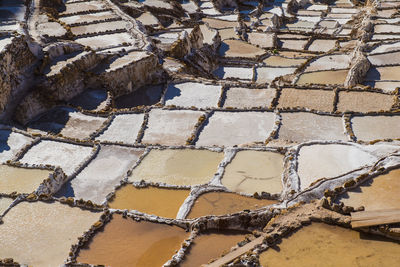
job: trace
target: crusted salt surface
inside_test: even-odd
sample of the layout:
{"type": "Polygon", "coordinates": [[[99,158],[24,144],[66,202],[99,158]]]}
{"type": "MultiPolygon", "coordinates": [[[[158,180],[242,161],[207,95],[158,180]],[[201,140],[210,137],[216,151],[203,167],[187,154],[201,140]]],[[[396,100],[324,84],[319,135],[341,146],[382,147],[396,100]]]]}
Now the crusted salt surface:
{"type": "Polygon", "coordinates": [[[336,140],[345,141],[348,139],[344,131],[342,119],[341,117],[328,116],[309,113],[301,112],[296,112],[292,113],[281,113],[282,120],[278,135],[279,139],[291,141],[299,143],[307,142],[313,140],[336,140]]]}
{"type": "Polygon", "coordinates": [[[96,50],[98,49],[107,48],[114,46],[119,46],[124,44],[128,44],[134,42],[134,41],[128,33],[112,33],[114,34],[100,35],[87,37],[79,38],[76,39],[76,42],[82,45],[91,47],[92,48],[96,50]]]}
{"type": "Polygon", "coordinates": [[[399,121],[400,117],[396,116],[356,116],[351,119],[353,132],[356,136],[358,140],[366,141],[370,141],[380,139],[394,139],[399,138],[400,134],[399,121]]]}
{"type": "Polygon", "coordinates": [[[194,106],[200,108],[206,108],[217,107],[218,102],[221,92],[221,86],[215,85],[204,84],[200,83],[187,82],[185,83],[173,84],[169,84],[165,96],[165,105],[172,105],[184,107],[189,107],[194,106]]]}
{"type": "Polygon", "coordinates": [[[65,6],[65,11],[61,13],[61,15],[65,15],[72,14],[77,12],[81,12],[82,10],[89,11],[96,11],[100,10],[105,9],[105,7],[104,2],[100,1],[92,1],[88,2],[68,3],[65,6]]]}
{"type": "Polygon", "coordinates": [[[2,248],[0,251],[0,258],[12,258],[22,264],[37,266],[61,266],[68,257],[70,246],[77,242],[77,238],[90,228],[91,225],[99,219],[101,213],[81,210],[80,208],[74,208],[59,203],[29,202],[22,202],[13,207],[3,218],[3,223],[0,228],[0,245],[2,248]]]}
{"type": "Polygon", "coordinates": [[[372,154],[363,150],[358,146],[347,144],[317,144],[313,145],[305,145],[300,148],[297,161],[297,171],[300,178],[300,185],[301,189],[305,189],[313,182],[322,178],[331,178],[346,174],[347,173],[367,165],[371,165],[376,162],[378,158],[372,154]],[[324,168],[320,168],[320,166],[324,166],[324,168]]]}
{"type": "Polygon", "coordinates": [[[271,88],[265,89],[255,89],[231,87],[226,93],[226,98],[224,103],[224,107],[244,108],[261,107],[269,107],[274,99],[276,94],[276,90],[271,88]]]}
{"type": "Polygon", "coordinates": [[[20,161],[23,163],[34,164],[38,165],[43,164],[43,165],[47,164],[55,166],[60,166],[67,175],[71,175],[76,169],[81,164],[90,156],[93,150],[91,146],[83,146],[71,144],[68,143],[43,140],[28,150],[20,161]]]}
{"type": "Polygon", "coordinates": [[[80,139],[84,139],[89,138],[89,136],[102,126],[102,125],[107,119],[102,117],[96,116],[92,116],[83,114],[72,109],[64,108],[59,108],[61,109],[52,110],[34,122],[29,125],[31,128],[49,132],[58,133],[66,137],[80,139]]]}
{"type": "Polygon", "coordinates": [[[237,67],[222,67],[222,66],[217,69],[214,72],[215,75],[222,79],[234,79],[251,80],[253,77],[253,69],[251,68],[237,67]]]}
{"type": "Polygon", "coordinates": [[[289,108],[304,107],[304,108],[327,112],[332,112],[334,107],[334,102],[335,92],[332,90],[319,90],[307,89],[283,88],[280,94],[278,102],[278,108],[289,108]]]}
{"type": "Polygon", "coordinates": [[[291,74],[295,72],[296,68],[276,68],[264,67],[260,67],[256,69],[256,79],[255,77],[256,82],[262,84],[267,83],[271,83],[275,78],[289,74],[291,74]]]}
{"type": "Polygon", "coordinates": [[[172,110],[152,109],[149,114],[148,123],[142,141],[143,144],[152,144],[175,145],[184,145],[191,135],[200,116],[204,114],[202,111],[182,110],[172,110]]]}
{"type": "Polygon", "coordinates": [[[81,23],[91,23],[103,20],[116,18],[117,17],[113,12],[109,11],[105,11],[105,12],[92,13],[88,14],[74,15],[76,16],[61,17],[59,20],[63,22],[68,24],[81,23]]]}
{"type": "Polygon", "coordinates": [[[136,114],[126,114],[116,115],[109,126],[106,129],[100,136],[96,137],[96,140],[102,141],[115,142],[122,142],[128,144],[134,144],[136,141],[143,122],[144,116],[143,112],[136,114]]]}
{"type": "Polygon", "coordinates": [[[387,111],[391,109],[394,104],[394,96],[390,95],[383,94],[371,92],[359,92],[355,91],[351,92],[341,91],[339,93],[339,97],[337,106],[337,110],[341,112],[351,111],[360,112],[372,112],[387,111]]]}
{"type": "Polygon", "coordinates": [[[275,124],[276,115],[272,112],[216,112],[210,117],[208,122],[200,134],[198,141],[196,143],[197,146],[211,146],[215,145],[224,146],[230,146],[256,142],[263,142],[268,138],[272,131],[275,124]]]}
{"type": "Polygon", "coordinates": [[[338,54],[336,55],[329,55],[321,57],[311,62],[307,68],[304,70],[308,72],[335,69],[345,69],[349,67],[350,63],[350,56],[345,54],[338,54]]]}
{"type": "Polygon", "coordinates": [[[219,52],[221,56],[228,57],[234,57],[253,58],[265,54],[264,50],[257,47],[249,44],[245,42],[238,40],[225,40],[221,45],[219,49],[219,52]]]}
{"type": "Polygon", "coordinates": [[[282,188],[283,156],[275,152],[263,151],[238,151],[231,162],[225,167],[225,171],[220,182],[230,190],[237,192],[250,194],[265,192],[272,194],[277,194],[281,192],[282,188]]]}
{"type": "Polygon", "coordinates": [[[135,163],[145,150],[139,149],[124,147],[103,145],[95,157],[76,177],[66,184],[64,186],[57,194],[60,196],[80,198],[93,201],[95,203],[100,204],[105,201],[106,197],[122,179],[126,177],[127,172],[135,163]],[[114,167],[118,165],[118,169],[114,167]]]}
{"type": "Polygon", "coordinates": [[[0,197],[0,216],[9,208],[11,204],[14,200],[11,198],[4,197],[0,197]]]}
{"type": "Polygon", "coordinates": [[[8,160],[12,160],[15,155],[24,147],[29,144],[33,141],[33,138],[17,133],[13,132],[9,130],[1,130],[0,128],[0,162],[4,163],[8,160]]]}

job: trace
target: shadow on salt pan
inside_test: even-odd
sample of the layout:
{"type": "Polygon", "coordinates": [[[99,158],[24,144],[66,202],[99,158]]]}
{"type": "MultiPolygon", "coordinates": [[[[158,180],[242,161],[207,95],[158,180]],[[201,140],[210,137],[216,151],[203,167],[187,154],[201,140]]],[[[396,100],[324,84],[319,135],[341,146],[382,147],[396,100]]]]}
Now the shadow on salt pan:
{"type": "Polygon", "coordinates": [[[77,106],[83,108],[81,109],[92,110],[101,109],[101,107],[105,107],[105,103],[107,100],[108,96],[106,91],[104,90],[87,90],[69,101],[71,105],[77,106]]]}
{"type": "Polygon", "coordinates": [[[131,108],[139,106],[150,106],[158,103],[161,97],[163,87],[160,85],[153,86],[144,86],[133,92],[119,97],[115,100],[115,104],[116,108],[120,109],[127,108],[131,108]]]}

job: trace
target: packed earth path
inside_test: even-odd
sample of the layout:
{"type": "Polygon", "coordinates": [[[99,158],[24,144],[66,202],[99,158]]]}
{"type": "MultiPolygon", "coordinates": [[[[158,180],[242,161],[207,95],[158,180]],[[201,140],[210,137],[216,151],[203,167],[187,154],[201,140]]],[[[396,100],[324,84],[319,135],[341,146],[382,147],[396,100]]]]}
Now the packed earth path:
{"type": "Polygon", "coordinates": [[[400,204],[400,1],[302,0],[3,0],[0,4],[0,266],[189,266],[396,266],[400,260],[400,222],[351,229],[352,213],[364,211],[399,211],[400,204]]]}

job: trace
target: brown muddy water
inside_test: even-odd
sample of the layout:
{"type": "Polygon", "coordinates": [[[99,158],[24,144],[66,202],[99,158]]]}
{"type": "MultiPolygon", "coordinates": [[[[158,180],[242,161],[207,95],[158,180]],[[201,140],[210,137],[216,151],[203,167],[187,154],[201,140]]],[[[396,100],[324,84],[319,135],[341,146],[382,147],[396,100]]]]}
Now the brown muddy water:
{"type": "Polygon", "coordinates": [[[387,239],[360,233],[352,230],[320,223],[313,223],[312,225],[304,227],[287,238],[283,238],[282,242],[264,252],[260,256],[260,262],[262,266],[274,267],[275,266],[295,266],[299,267],[322,266],[397,266],[400,260],[400,245],[387,239]]]}
{"type": "Polygon", "coordinates": [[[367,210],[396,209],[400,209],[400,169],[390,171],[388,174],[381,175],[367,181],[360,186],[346,193],[341,199],[345,205],[356,207],[364,206],[366,211],[367,210]]]}
{"type": "Polygon", "coordinates": [[[305,73],[301,74],[296,84],[301,85],[314,83],[312,84],[339,84],[337,85],[343,84],[346,78],[348,71],[349,70],[330,70],[328,71],[322,71],[305,73]]]}
{"type": "Polygon", "coordinates": [[[180,266],[183,267],[191,267],[200,266],[207,263],[211,260],[217,258],[223,254],[228,251],[239,242],[245,239],[246,232],[240,231],[211,231],[202,234],[196,237],[194,241],[180,266]]]}
{"type": "Polygon", "coordinates": [[[261,200],[250,197],[242,196],[234,193],[218,192],[212,192],[203,194],[196,200],[193,207],[188,215],[188,218],[195,218],[208,215],[219,215],[230,214],[235,213],[247,209],[251,210],[260,208],[269,205],[277,203],[277,201],[273,200],[261,200]]]}
{"type": "Polygon", "coordinates": [[[112,220],[105,225],[104,229],[96,234],[86,248],[80,250],[77,261],[81,263],[96,264],[101,264],[114,267],[123,266],[161,266],[171,258],[180,247],[182,242],[190,235],[185,230],[176,226],[172,226],[144,221],[137,222],[130,218],[124,218],[120,215],[114,214],[112,220]]]}
{"type": "Polygon", "coordinates": [[[122,187],[116,191],[115,196],[108,204],[110,208],[117,209],[121,209],[136,210],[144,213],[156,215],[162,217],[175,218],[178,212],[180,207],[188,196],[191,190],[179,189],[174,189],[151,187],[141,188],[137,188],[129,184],[122,187]]]}

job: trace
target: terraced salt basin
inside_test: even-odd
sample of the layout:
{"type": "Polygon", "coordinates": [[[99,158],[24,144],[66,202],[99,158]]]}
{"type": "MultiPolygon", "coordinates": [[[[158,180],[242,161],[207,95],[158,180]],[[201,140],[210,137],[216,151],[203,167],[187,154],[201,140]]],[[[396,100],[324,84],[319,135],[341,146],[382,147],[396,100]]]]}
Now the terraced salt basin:
{"type": "Polygon", "coordinates": [[[121,32],[123,33],[114,33],[110,34],[93,36],[80,38],[77,38],[76,41],[78,43],[85,46],[88,46],[95,50],[100,49],[112,47],[124,44],[125,43],[129,44],[135,41],[130,37],[132,36],[125,32],[121,32]]]}
{"type": "MultiPolygon", "coordinates": [[[[272,33],[268,33],[258,32],[252,31],[254,32],[248,33],[248,42],[261,48],[273,48],[275,43],[274,35],[272,33]]],[[[232,32],[234,32],[236,36],[236,37],[233,38],[239,38],[239,37],[235,31],[236,30],[232,29],[232,32]]],[[[222,37],[221,32],[222,30],[219,31],[219,32],[222,37]]]]}
{"type": "Polygon", "coordinates": [[[341,117],[327,116],[303,112],[289,112],[287,113],[281,113],[282,120],[278,135],[278,139],[300,143],[315,140],[339,140],[344,141],[349,140],[344,132],[343,121],[341,117]]]}
{"type": "Polygon", "coordinates": [[[123,95],[115,99],[115,104],[116,108],[121,109],[126,108],[130,108],[144,105],[147,106],[153,105],[159,102],[162,93],[163,87],[162,85],[155,85],[153,86],[144,86],[129,94],[123,95]]]}
{"type": "Polygon", "coordinates": [[[231,21],[223,20],[212,18],[203,18],[202,21],[208,24],[211,28],[220,29],[238,27],[239,25],[240,24],[236,21],[231,21]]]}
{"type": "Polygon", "coordinates": [[[221,152],[215,152],[207,150],[193,149],[164,149],[166,150],[152,149],[144,158],[138,166],[134,169],[129,177],[130,182],[144,180],[148,182],[160,183],[164,183],[172,185],[195,185],[208,183],[213,177],[219,164],[225,155],[221,152]]]}
{"type": "Polygon", "coordinates": [[[0,197],[0,216],[6,211],[14,200],[11,198],[4,197],[0,197]]]}
{"type": "Polygon", "coordinates": [[[297,85],[316,84],[326,84],[339,85],[343,84],[347,76],[348,70],[328,70],[330,71],[325,71],[309,72],[301,74],[298,79],[296,83],[297,85]]]}
{"type": "Polygon", "coordinates": [[[309,51],[324,52],[326,52],[334,48],[335,48],[335,46],[336,40],[331,40],[319,39],[315,39],[308,48],[309,51]]]}
{"type": "Polygon", "coordinates": [[[357,208],[357,207],[364,206],[365,210],[371,211],[375,210],[394,209],[400,209],[400,169],[395,169],[397,170],[392,170],[386,174],[380,175],[368,180],[358,187],[357,188],[347,192],[338,199],[343,202],[345,205],[350,206],[357,208]]]}
{"type": "Polygon", "coordinates": [[[43,181],[48,178],[52,171],[46,170],[25,168],[21,168],[5,165],[0,165],[0,193],[11,194],[12,192],[25,193],[31,193],[36,190],[43,181]]]}
{"type": "Polygon", "coordinates": [[[276,90],[271,88],[265,89],[254,89],[235,87],[231,87],[226,93],[226,98],[224,103],[224,107],[246,108],[259,107],[269,107],[271,104],[276,94],[276,90]]]}
{"type": "Polygon", "coordinates": [[[176,189],[153,187],[137,188],[130,184],[128,184],[116,190],[115,195],[108,204],[109,208],[118,209],[136,210],[145,213],[160,216],[158,217],[174,218],[176,217],[180,207],[188,196],[189,196],[190,190],[184,189],[176,189]]]}
{"type": "Polygon", "coordinates": [[[289,67],[301,65],[307,61],[307,59],[301,58],[288,58],[275,55],[272,55],[263,61],[263,62],[267,64],[268,66],[281,67],[289,67]]]}
{"type": "Polygon", "coordinates": [[[62,265],[68,257],[71,245],[76,244],[80,236],[86,231],[100,218],[100,212],[92,212],[73,207],[56,202],[52,203],[36,202],[22,202],[13,207],[3,218],[3,223],[0,228],[0,258],[12,258],[21,264],[43,267],[62,265]]]}
{"type": "Polygon", "coordinates": [[[206,108],[217,107],[219,99],[221,94],[221,90],[222,86],[218,85],[207,84],[188,82],[184,83],[178,83],[180,84],[173,83],[169,84],[165,96],[165,105],[172,105],[184,107],[190,107],[194,106],[200,108],[206,108]]]}
{"type": "Polygon", "coordinates": [[[214,73],[217,76],[221,79],[239,79],[245,81],[250,81],[253,77],[253,68],[247,67],[237,67],[221,66],[215,70],[214,73]]]}
{"type": "Polygon", "coordinates": [[[96,33],[101,29],[102,32],[109,31],[123,30],[126,28],[126,24],[128,24],[124,21],[108,21],[110,22],[105,22],[74,27],[71,28],[71,32],[75,35],[91,34],[96,33]]]}
{"type": "Polygon", "coordinates": [[[103,20],[111,19],[115,19],[117,17],[113,12],[109,11],[103,11],[105,12],[100,12],[94,13],[75,15],[76,16],[61,17],[59,20],[67,24],[82,23],[91,23],[103,20]]]}
{"type": "Polygon", "coordinates": [[[197,146],[211,146],[215,145],[222,146],[229,146],[252,143],[253,142],[264,142],[269,136],[272,131],[275,124],[275,114],[272,112],[220,112],[216,111],[209,119],[208,122],[201,132],[197,142],[196,143],[197,146]]]}
{"type": "Polygon", "coordinates": [[[200,266],[207,263],[211,260],[219,257],[223,253],[228,251],[239,242],[245,239],[246,232],[236,231],[208,231],[197,236],[194,241],[180,266],[183,267],[187,267],[200,266]]]}
{"type": "Polygon", "coordinates": [[[283,238],[281,243],[277,244],[275,250],[273,247],[260,254],[260,264],[263,266],[297,266],[301,267],[316,266],[396,266],[400,259],[400,245],[397,243],[382,237],[373,236],[344,228],[320,223],[312,223],[311,225],[302,228],[288,237],[283,238]]]}
{"type": "Polygon", "coordinates": [[[191,136],[199,119],[205,112],[188,110],[174,110],[152,109],[149,113],[149,117],[147,125],[142,141],[143,144],[159,144],[172,146],[177,145],[185,145],[187,141],[191,136]]]}
{"type": "Polygon", "coordinates": [[[221,183],[230,190],[236,192],[240,192],[248,194],[253,194],[256,192],[260,193],[263,191],[272,194],[277,194],[281,192],[282,188],[283,158],[284,156],[278,153],[266,151],[238,151],[231,163],[226,166],[224,174],[222,178],[221,183]]]}
{"type": "Polygon", "coordinates": [[[143,153],[145,149],[116,146],[102,145],[98,153],[90,163],[73,179],[65,184],[61,190],[56,194],[60,196],[81,198],[86,200],[90,200],[95,203],[100,204],[105,201],[106,197],[122,179],[126,176],[127,172],[135,163],[143,153]]]}
{"type": "Polygon", "coordinates": [[[372,92],[348,91],[350,92],[343,91],[339,91],[339,99],[337,105],[337,110],[340,112],[352,111],[357,112],[372,112],[387,111],[391,109],[394,104],[395,98],[391,95],[372,92]]]}
{"type": "Polygon", "coordinates": [[[353,131],[358,140],[369,141],[380,139],[386,139],[390,138],[395,139],[400,137],[400,116],[356,116],[351,119],[353,131]]]}
{"type": "Polygon", "coordinates": [[[114,214],[111,221],[104,226],[104,230],[97,232],[87,246],[80,250],[77,259],[78,263],[101,264],[108,266],[118,267],[131,266],[161,266],[169,260],[181,246],[181,243],[190,235],[185,230],[176,226],[172,226],[144,221],[137,222],[131,218],[124,218],[120,215],[114,214]]]}
{"type": "Polygon", "coordinates": [[[106,120],[106,118],[95,116],[86,115],[75,110],[71,108],[66,108],[62,107],[51,110],[43,115],[37,120],[33,122],[29,125],[30,128],[47,132],[51,132],[57,134],[61,134],[66,137],[79,139],[83,139],[87,138],[94,132],[101,127],[106,120]]]}
{"type": "Polygon", "coordinates": [[[373,80],[398,80],[398,74],[400,70],[400,66],[387,66],[383,67],[371,67],[367,73],[365,79],[370,81],[373,80]]]}
{"type": "Polygon", "coordinates": [[[220,56],[229,57],[233,57],[254,58],[265,54],[265,51],[262,49],[252,45],[240,40],[225,40],[223,43],[222,41],[219,51],[220,56]]]}
{"type": "Polygon", "coordinates": [[[205,193],[199,196],[196,200],[187,217],[190,219],[208,215],[221,215],[230,214],[242,211],[246,209],[251,210],[256,209],[273,204],[277,203],[277,200],[258,199],[251,197],[244,196],[237,194],[233,193],[221,192],[208,192],[210,193],[205,193]]]}
{"type": "Polygon", "coordinates": [[[300,107],[317,110],[319,111],[332,112],[334,107],[333,108],[335,93],[333,90],[321,90],[303,89],[287,88],[283,88],[280,95],[278,104],[277,108],[293,108],[300,107]]]}
{"type": "Polygon", "coordinates": [[[33,141],[33,138],[26,136],[22,134],[16,133],[9,130],[0,130],[0,163],[4,163],[8,160],[11,160],[18,152],[21,149],[25,146],[29,144],[33,141]]]}
{"type": "Polygon", "coordinates": [[[96,111],[101,110],[106,108],[107,104],[110,100],[106,91],[101,89],[97,90],[93,89],[94,90],[87,90],[73,98],[68,102],[74,106],[79,107],[83,109],[96,111]]]}
{"type": "Polygon", "coordinates": [[[295,72],[296,68],[290,67],[282,68],[284,67],[259,67],[257,68],[256,69],[256,83],[261,84],[267,83],[271,83],[275,78],[283,76],[290,74],[292,74],[295,72]]]}
{"type": "Polygon", "coordinates": [[[375,156],[353,145],[339,144],[317,144],[315,145],[308,145],[300,147],[297,163],[298,165],[297,170],[300,180],[300,186],[302,190],[306,189],[311,184],[315,181],[321,178],[331,178],[336,177],[365,166],[373,164],[377,159],[375,156]],[[319,166],[325,166],[322,168],[319,166]]]}
{"type": "Polygon", "coordinates": [[[99,1],[91,1],[89,2],[83,2],[73,3],[69,3],[65,5],[66,9],[63,13],[59,13],[62,15],[75,14],[73,13],[79,12],[83,10],[88,11],[94,11],[93,14],[95,11],[99,11],[103,9],[106,9],[106,7],[103,2],[99,1]]]}
{"type": "Polygon", "coordinates": [[[60,166],[67,175],[71,175],[81,163],[88,159],[92,152],[92,146],[82,146],[68,143],[52,141],[43,140],[28,150],[21,159],[21,163],[34,164],[48,164],[54,166],[60,166]]]}
{"type": "Polygon", "coordinates": [[[122,142],[126,144],[135,144],[144,119],[144,113],[134,113],[130,114],[124,114],[116,115],[109,126],[104,130],[104,132],[99,135],[96,139],[102,142],[122,142]]]}
{"type": "Polygon", "coordinates": [[[234,39],[239,39],[239,37],[235,31],[235,29],[233,28],[229,28],[225,29],[222,29],[218,30],[218,32],[221,38],[221,40],[234,39]]]}

